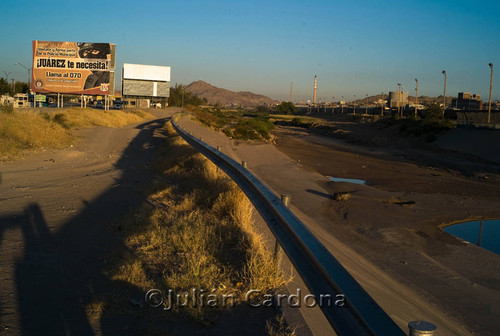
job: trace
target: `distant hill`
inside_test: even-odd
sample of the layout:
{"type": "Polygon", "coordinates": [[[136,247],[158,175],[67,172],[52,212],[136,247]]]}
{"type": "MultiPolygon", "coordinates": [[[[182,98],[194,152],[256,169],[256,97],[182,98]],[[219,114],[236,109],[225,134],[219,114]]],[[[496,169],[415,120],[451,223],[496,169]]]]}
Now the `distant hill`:
{"type": "Polygon", "coordinates": [[[201,80],[195,81],[185,87],[186,92],[189,92],[201,98],[206,98],[209,104],[214,104],[218,103],[226,107],[250,107],[263,105],[268,106],[276,104],[279,104],[279,102],[263,95],[256,94],[249,92],[234,92],[229,90],[216,87],[201,80]]]}

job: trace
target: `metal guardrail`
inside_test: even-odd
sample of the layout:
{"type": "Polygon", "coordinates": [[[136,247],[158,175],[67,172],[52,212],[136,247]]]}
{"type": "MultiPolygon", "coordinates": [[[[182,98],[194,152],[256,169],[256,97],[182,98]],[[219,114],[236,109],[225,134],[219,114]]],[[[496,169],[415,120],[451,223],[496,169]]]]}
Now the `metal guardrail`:
{"type": "Polygon", "coordinates": [[[270,229],[302,278],[310,291],[316,298],[328,294],[333,298],[338,294],[344,294],[345,304],[342,308],[334,305],[320,305],[323,313],[338,335],[406,335],[360,285],[291,211],[282,203],[280,199],[251,173],[241,165],[226,155],[188,133],[177,124],[175,115],[172,119],[172,126],[184,140],[214,163],[235,181],[247,196],[267,223],[270,229]]]}

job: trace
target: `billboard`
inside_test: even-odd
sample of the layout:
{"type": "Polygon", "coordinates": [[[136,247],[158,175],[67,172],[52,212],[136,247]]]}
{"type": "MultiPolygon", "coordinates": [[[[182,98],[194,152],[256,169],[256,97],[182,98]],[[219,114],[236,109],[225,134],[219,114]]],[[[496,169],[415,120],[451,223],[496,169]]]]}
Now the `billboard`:
{"type": "Polygon", "coordinates": [[[110,79],[114,80],[113,71],[115,64],[115,44],[105,43],[73,42],[33,41],[33,61],[31,87],[32,91],[40,93],[59,93],[74,94],[107,95],[113,93],[113,84],[110,79]]]}
{"type": "Polygon", "coordinates": [[[153,97],[166,98],[170,96],[170,72],[171,68],[166,66],[131,64],[125,63],[123,67],[122,76],[122,96],[141,97],[153,97]]]}

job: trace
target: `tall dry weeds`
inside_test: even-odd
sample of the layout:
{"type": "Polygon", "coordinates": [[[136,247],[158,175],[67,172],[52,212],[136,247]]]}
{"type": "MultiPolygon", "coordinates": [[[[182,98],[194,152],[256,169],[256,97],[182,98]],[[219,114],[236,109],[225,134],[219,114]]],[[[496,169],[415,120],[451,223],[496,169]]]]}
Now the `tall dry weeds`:
{"type": "MultiPolygon", "coordinates": [[[[145,207],[117,226],[127,248],[126,255],[113,258],[113,268],[110,274],[113,280],[122,281],[146,291],[152,288],[159,288],[165,293],[170,289],[177,293],[189,292],[194,288],[218,295],[231,295],[236,303],[241,303],[250,289],[256,289],[267,294],[283,285],[285,281],[282,273],[277,268],[271,252],[264,248],[263,238],[256,232],[252,222],[252,207],[250,201],[236,185],[210,162],[185,143],[168,123],[166,127],[166,144],[158,155],[157,167],[163,177],[151,192],[150,201],[157,206],[153,209],[145,207]]],[[[214,311],[214,307],[198,305],[194,308],[191,303],[182,308],[183,312],[201,320],[214,311]]]]}
{"type": "Polygon", "coordinates": [[[76,139],[70,129],[79,127],[90,127],[95,126],[118,127],[152,118],[151,114],[139,110],[135,110],[130,112],[118,110],[103,111],[89,108],[85,109],[78,108],[50,109],[13,109],[10,113],[0,112],[0,160],[6,160],[11,159],[26,151],[48,148],[65,148],[75,143],[76,139]]]}

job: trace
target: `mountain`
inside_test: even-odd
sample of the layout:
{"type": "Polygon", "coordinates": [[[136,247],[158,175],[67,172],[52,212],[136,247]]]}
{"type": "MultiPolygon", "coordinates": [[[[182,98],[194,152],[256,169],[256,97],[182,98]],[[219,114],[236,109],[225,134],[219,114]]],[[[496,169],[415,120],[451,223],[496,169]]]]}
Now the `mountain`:
{"type": "Polygon", "coordinates": [[[214,104],[218,103],[227,107],[250,107],[263,105],[267,106],[279,104],[279,102],[263,95],[256,94],[249,92],[235,92],[225,89],[216,87],[201,80],[195,81],[185,87],[186,92],[189,92],[201,98],[206,98],[209,104],[214,104]]]}

